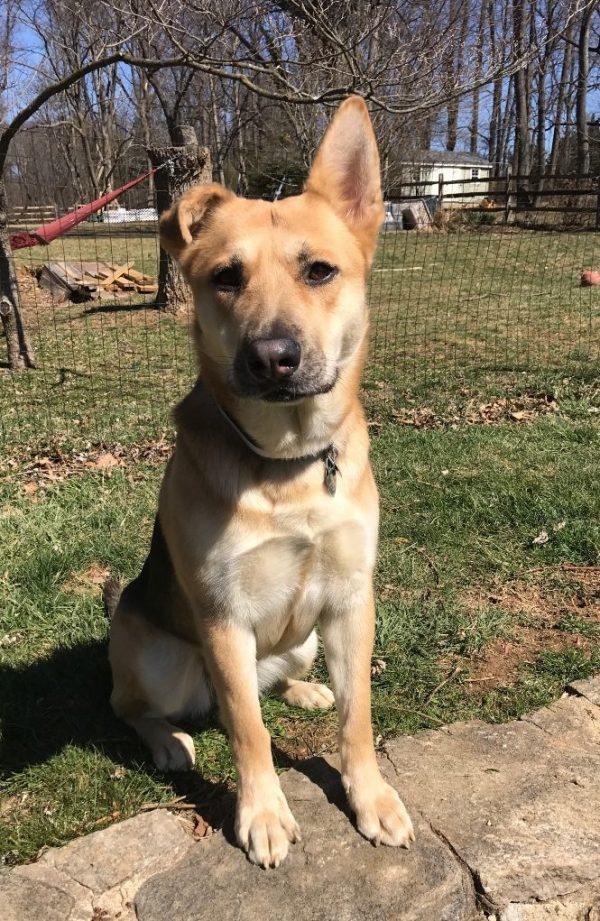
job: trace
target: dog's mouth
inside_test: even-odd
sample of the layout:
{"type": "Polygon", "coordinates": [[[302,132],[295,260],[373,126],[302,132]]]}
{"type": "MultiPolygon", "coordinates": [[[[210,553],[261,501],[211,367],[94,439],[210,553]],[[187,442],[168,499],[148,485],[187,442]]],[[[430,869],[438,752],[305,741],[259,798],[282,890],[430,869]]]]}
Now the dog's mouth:
{"type": "Polygon", "coordinates": [[[303,386],[297,382],[290,381],[287,385],[276,387],[261,394],[247,394],[250,395],[257,395],[261,399],[267,402],[279,402],[286,403],[297,402],[301,400],[330,392],[335,386],[338,376],[337,371],[331,380],[312,387],[303,386]]]}
{"type": "Polygon", "coordinates": [[[270,403],[292,403],[330,392],[335,387],[338,377],[337,369],[330,379],[318,381],[293,377],[284,382],[268,385],[241,379],[234,373],[232,383],[232,390],[238,396],[257,399],[270,403]]]}

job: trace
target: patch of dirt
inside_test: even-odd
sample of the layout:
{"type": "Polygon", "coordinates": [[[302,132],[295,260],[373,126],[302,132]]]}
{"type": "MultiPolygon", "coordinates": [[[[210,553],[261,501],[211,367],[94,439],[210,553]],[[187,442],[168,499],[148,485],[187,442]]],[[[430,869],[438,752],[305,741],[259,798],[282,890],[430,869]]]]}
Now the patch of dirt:
{"type": "Polygon", "coordinates": [[[58,303],[49,291],[39,288],[36,274],[36,270],[27,266],[21,265],[17,267],[17,275],[20,299],[21,306],[26,313],[30,312],[35,313],[39,310],[50,309],[58,303]]]}
{"type": "Polygon", "coordinates": [[[500,687],[505,687],[514,683],[522,666],[534,664],[542,652],[559,652],[572,646],[588,650],[599,640],[593,636],[597,630],[600,639],[600,567],[557,567],[543,571],[548,578],[547,582],[530,582],[522,580],[470,591],[464,597],[468,607],[475,613],[483,608],[494,606],[514,619],[507,637],[493,641],[471,659],[471,673],[466,682],[474,694],[500,687]]]}
{"type": "Polygon", "coordinates": [[[161,464],[170,456],[173,448],[173,441],[164,435],[157,439],[136,444],[123,445],[119,443],[108,444],[96,444],[88,443],[84,450],[75,452],[54,447],[47,450],[15,452],[0,459],[0,475],[21,482],[23,493],[33,501],[37,501],[39,490],[61,481],[70,476],[91,470],[96,470],[110,475],[111,471],[118,468],[133,467],[140,461],[161,464]]]}
{"type": "Polygon", "coordinates": [[[120,317],[126,314],[126,323],[128,328],[140,326],[147,328],[163,322],[187,326],[191,322],[192,308],[182,310],[176,315],[154,308],[154,296],[132,296],[132,292],[111,293],[107,299],[105,292],[103,299],[89,301],[84,305],[56,297],[48,290],[39,287],[37,275],[41,266],[17,265],[17,275],[21,305],[25,315],[33,324],[38,321],[50,322],[56,326],[66,325],[70,328],[76,328],[78,322],[87,324],[89,328],[105,329],[107,322],[121,323],[120,317]]]}
{"type": "Polygon", "coordinates": [[[77,594],[101,594],[103,587],[110,575],[110,569],[102,564],[94,563],[84,571],[75,573],[64,583],[62,587],[65,591],[77,594]]]}
{"type": "Polygon", "coordinates": [[[552,394],[542,393],[525,393],[517,397],[500,397],[490,402],[475,406],[471,400],[464,408],[439,413],[428,407],[393,409],[392,416],[398,424],[423,429],[479,425],[488,426],[502,423],[525,424],[533,422],[540,416],[555,413],[559,410],[559,404],[552,394]]]}
{"type": "MultiPolygon", "coordinates": [[[[296,760],[305,759],[337,750],[337,719],[329,715],[319,715],[312,712],[305,715],[288,715],[280,717],[276,722],[281,731],[281,735],[273,733],[273,743],[276,750],[286,756],[292,762],[296,760]]],[[[280,763],[280,767],[286,766],[280,763]]]]}
{"type": "Polygon", "coordinates": [[[30,796],[29,792],[6,796],[0,802],[0,824],[11,827],[17,817],[21,819],[26,816],[31,814],[33,808],[34,798],[30,796]]]}
{"type": "Polygon", "coordinates": [[[14,812],[18,811],[21,805],[22,796],[12,795],[3,799],[0,803],[0,820],[4,820],[10,817],[14,812]]]}

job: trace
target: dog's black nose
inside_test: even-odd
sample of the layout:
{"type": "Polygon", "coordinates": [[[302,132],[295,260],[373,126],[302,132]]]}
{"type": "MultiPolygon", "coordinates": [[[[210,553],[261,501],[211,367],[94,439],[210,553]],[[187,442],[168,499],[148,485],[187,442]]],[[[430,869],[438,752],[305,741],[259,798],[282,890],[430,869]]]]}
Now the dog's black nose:
{"type": "Polygon", "coordinates": [[[299,367],[301,355],[301,348],[299,343],[291,339],[284,338],[280,339],[257,339],[247,343],[246,358],[249,370],[254,377],[260,380],[267,380],[276,381],[291,377],[299,367]]]}

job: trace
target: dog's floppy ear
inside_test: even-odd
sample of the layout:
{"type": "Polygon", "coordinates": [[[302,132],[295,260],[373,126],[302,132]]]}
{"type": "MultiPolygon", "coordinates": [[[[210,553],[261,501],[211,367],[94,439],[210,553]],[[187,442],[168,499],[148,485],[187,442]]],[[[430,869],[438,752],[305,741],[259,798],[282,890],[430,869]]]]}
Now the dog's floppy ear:
{"type": "Polygon", "coordinates": [[[210,213],[217,207],[225,201],[235,197],[233,193],[216,183],[195,186],[190,189],[168,210],[162,214],[159,224],[160,234],[160,244],[169,254],[178,259],[187,247],[199,234],[210,213]]]}
{"type": "Polygon", "coordinates": [[[384,216],[380,179],[380,170],[378,148],[366,104],[361,97],[354,96],[348,99],[339,107],[324,136],[305,185],[305,191],[317,194],[325,198],[358,238],[369,262],[374,252],[378,232],[384,216]]]}

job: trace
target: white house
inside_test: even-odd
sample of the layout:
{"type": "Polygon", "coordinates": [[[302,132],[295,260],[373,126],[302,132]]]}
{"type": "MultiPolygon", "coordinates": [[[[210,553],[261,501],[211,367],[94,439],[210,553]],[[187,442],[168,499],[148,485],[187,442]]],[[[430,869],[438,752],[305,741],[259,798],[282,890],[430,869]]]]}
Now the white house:
{"type": "Polygon", "coordinates": [[[401,161],[399,165],[399,176],[392,191],[392,197],[437,196],[440,178],[443,182],[443,195],[445,204],[452,204],[455,208],[462,203],[471,204],[489,194],[489,181],[491,177],[493,166],[490,162],[480,155],[465,152],[449,151],[416,151],[410,161],[401,161]]]}

